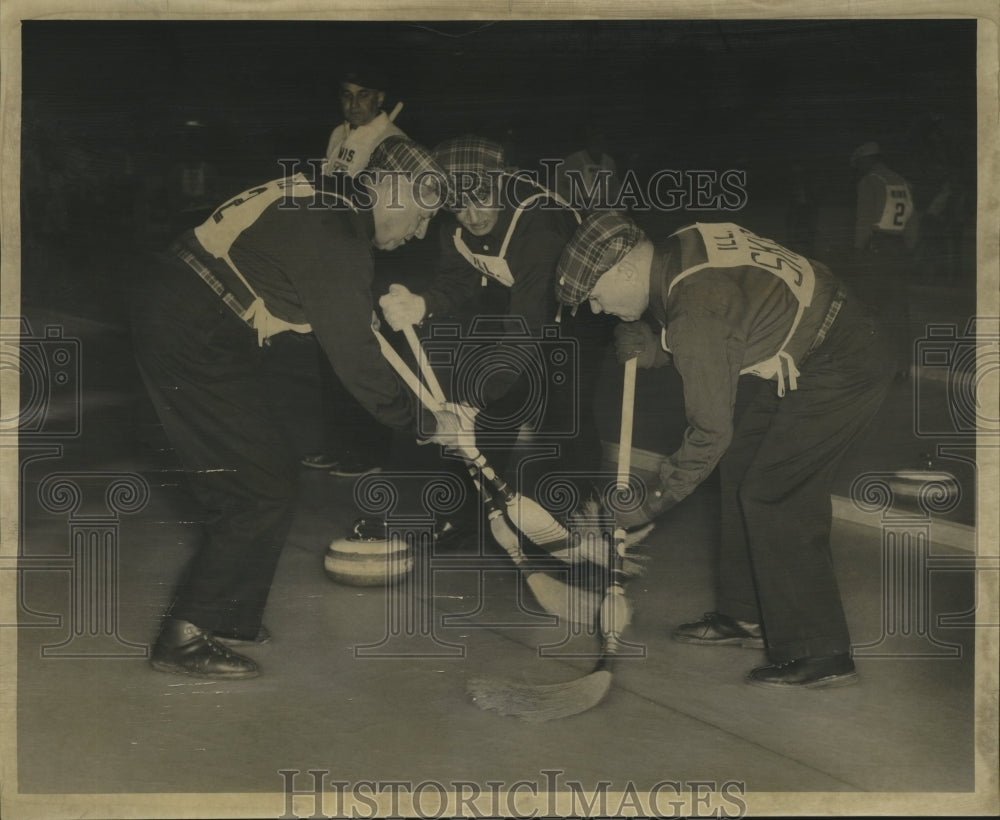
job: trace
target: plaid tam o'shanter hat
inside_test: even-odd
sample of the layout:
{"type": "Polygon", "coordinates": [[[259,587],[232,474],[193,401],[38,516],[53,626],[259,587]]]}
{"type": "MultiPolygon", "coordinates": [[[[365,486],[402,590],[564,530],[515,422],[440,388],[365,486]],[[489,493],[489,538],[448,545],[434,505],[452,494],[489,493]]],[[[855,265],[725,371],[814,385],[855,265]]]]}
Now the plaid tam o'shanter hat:
{"type": "Polygon", "coordinates": [[[422,174],[422,173],[443,175],[443,170],[428,150],[408,137],[401,135],[391,135],[379,143],[371,154],[368,167],[374,170],[411,174],[422,174]]]}
{"type": "Polygon", "coordinates": [[[625,257],[646,235],[631,219],[613,211],[606,211],[591,215],[585,220],[564,248],[556,269],[557,276],[556,293],[559,302],[569,306],[575,306],[587,300],[600,277],[625,257]]]}
{"type": "Polygon", "coordinates": [[[427,202],[428,206],[439,207],[446,201],[450,188],[447,176],[428,150],[408,137],[401,135],[392,135],[380,142],[372,152],[367,171],[375,173],[384,172],[408,175],[413,180],[434,191],[435,203],[427,202]]]}
{"type": "Polygon", "coordinates": [[[503,147],[498,143],[474,135],[465,135],[442,142],[434,148],[433,157],[448,175],[455,199],[448,203],[451,208],[462,209],[467,206],[470,195],[480,203],[489,202],[494,189],[494,182],[504,170],[506,166],[503,147]]]}

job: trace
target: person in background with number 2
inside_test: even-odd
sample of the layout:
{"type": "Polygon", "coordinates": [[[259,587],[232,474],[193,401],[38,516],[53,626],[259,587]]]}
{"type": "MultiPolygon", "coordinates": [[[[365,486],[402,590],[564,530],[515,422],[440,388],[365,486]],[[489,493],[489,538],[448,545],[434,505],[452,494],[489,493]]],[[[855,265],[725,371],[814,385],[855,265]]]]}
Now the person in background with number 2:
{"type": "Polygon", "coordinates": [[[854,149],[850,163],[861,175],[857,188],[857,200],[853,247],[857,290],[887,324],[893,344],[896,378],[906,378],[912,358],[911,348],[913,335],[910,331],[908,285],[913,269],[913,252],[919,237],[918,220],[909,184],[902,176],[885,165],[879,145],[870,141],[854,149]]]}

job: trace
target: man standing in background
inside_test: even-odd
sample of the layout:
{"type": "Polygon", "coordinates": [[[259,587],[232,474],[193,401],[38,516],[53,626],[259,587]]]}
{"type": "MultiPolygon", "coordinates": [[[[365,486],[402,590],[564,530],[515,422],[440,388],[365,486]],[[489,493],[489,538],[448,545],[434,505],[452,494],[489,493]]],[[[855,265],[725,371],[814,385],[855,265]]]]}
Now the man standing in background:
{"type": "Polygon", "coordinates": [[[879,144],[868,141],[854,150],[850,163],[861,175],[858,185],[853,247],[856,277],[855,287],[862,299],[878,312],[887,325],[893,352],[896,378],[905,378],[909,371],[913,336],[909,326],[909,281],[914,273],[913,251],[918,239],[918,220],[909,184],[902,176],[885,165],[879,144]]]}
{"type": "Polygon", "coordinates": [[[345,173],[352,177],[367,166],[372,152],[379,143],[389,136],[404,134],[392,121],[403,106],[399,102],[390,115],[381,109],[385,99],[386,82],[382,74],[374,65],[359,65],[346,70],[340,83],[340,103],[345,121],[334,129],[328,141],[322,173],[328,176],[338,173],[345,173]]]}
{"type": "MultiPolygon", "coordinates": [[[[322,451],[307,454],[301,462],[304,467],[328,470],[333,476],[354,477],[379,470],[388,456],[390,437],[384,427],[368,414],[344,387],[330,367],[326,357],[320,354],[318,363],[321,409],[322,451]]],[[[385,99],[387,82],[379,67],[373,64],[355,64],[346,70],[340,83],[340,101],[344,122],[334,129],[328,141],[322,174],[328,177],[344,174],[352,178],[368,166],[372,152],[387,137],[405,135],[392,121],[403,106],[398,102],[391,115],[382,110],[385,99]]]]}

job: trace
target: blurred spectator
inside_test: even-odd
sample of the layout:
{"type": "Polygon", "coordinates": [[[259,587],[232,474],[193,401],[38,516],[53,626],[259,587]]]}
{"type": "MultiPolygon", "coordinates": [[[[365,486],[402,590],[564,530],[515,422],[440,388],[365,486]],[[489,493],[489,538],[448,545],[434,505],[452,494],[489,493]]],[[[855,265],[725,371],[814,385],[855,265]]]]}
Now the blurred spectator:
{"type": "Polygon", "coordinates": [[[801,254],[811,258],[815,257],[818,216],[818,204],[816,200],[812,181],[801,164],[796,163],[791,166],[791,182],[785,220],[787,246],[801,254]]]}
{"type": "MultiPolygon", "coordinates": [[[[390,438],[385,427],[368,414],[343,386],[324,357],[320,356],[319,363],[323,437],[323,450],[306,455],[301,462],[305,467],[328,470],[332,475],[350,477],[380,471],[389,453],[390,438]]],[[[382,109],[386,96],[386,79],[380,67],[371,63],[358,63],[344,71],[339,87],[339,99],[344,122],[335,128],[329,138],[322,173],[327,176],[342,174],[353,177],[368,166],[372,152],[386,137],[404,134],[392,121],[402,107],[399,102],[390,115],[382,109]]]]}
{"type": "Polygon", "coordinates": [[[970,202],[974,206],[974,182],[964,179],[960,159],[943,117],[931,115],[918,122],[909,135],[914,167],[914,194],[921,219],[919,244],[918,248],[922,271],[929,283],[952,284],[960,277],[962,237],[969,225],[974,231],[974,219],[970,211],[970,202]]]}
{"type": "Polygon", "coordinates": [[[860,174],[857,190],[857,200],[853,247],[854,259],[855,286],[861,298],[877,311],[887,326],[894,343],[896,376],[901,379],[908,374],[912,358],[912,333],[909,326],[909,300],[908,285],[915,271],[914,249],[919,235],[918,221],[909,184],[901,175],[885,166],[879,144],[868,141],[853,152],[850,163],[860,174]]]}
{"type": "Polygon", "coordinates": [[[385,99],[386,80],[378,67],[373,65],[357,65],[346,70],[340,83],[340,104],[345,121],[334,129],[329,138],[322,173],[326,175],[345,173],[353,177],[367,166],[372,152],[379,143],[390,135],[403,135],[402,131],[392,122],[403,105],[398,103],[390,115],[381,109],[385,99]]]}
{"type": "Polygon", "coordinates": [[[182,139],[180,156],[171,166],[167,179],[167,189],[170,217],[172,221],[172,234],[177,234],[201,224],[211,213],[225,194],[221,189],[220,176],[204,145],[203,126],[191,123],[187,125],[182,139]]]}
{"type": "Polygon", "coordinates": [[[588,126],[586,146],[566,157],[556,174],[556,191],[576,209],[582,213],[611,208],[616,202],[622,188],[616,160],[606,152],[606,136],[602,130],[594,126],[588,126]]]}

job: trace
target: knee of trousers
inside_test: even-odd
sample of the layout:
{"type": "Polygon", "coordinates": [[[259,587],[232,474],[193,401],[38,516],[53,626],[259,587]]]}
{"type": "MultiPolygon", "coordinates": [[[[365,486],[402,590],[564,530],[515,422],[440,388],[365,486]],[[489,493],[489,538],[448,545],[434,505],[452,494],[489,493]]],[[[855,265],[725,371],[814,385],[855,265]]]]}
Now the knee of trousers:
{"type": "Polygon", "coordinates": [[[787,489],[783,489],[775,480],[769,480],[759,474],[750,472],[744,475],[737,488],[737,494],[740,506],[745,513],[770,506],[779,502],[788,495],[787,489]]]}
{"type": "Polygon", "coordinates": [[[253,476],[248,476],[244,485],[246,493],[252,500],[254,508],[277,517],[294,509],[298,492],[298,473],[290,463],[281,469],[273,471],[257,470],[253,476]]]}

